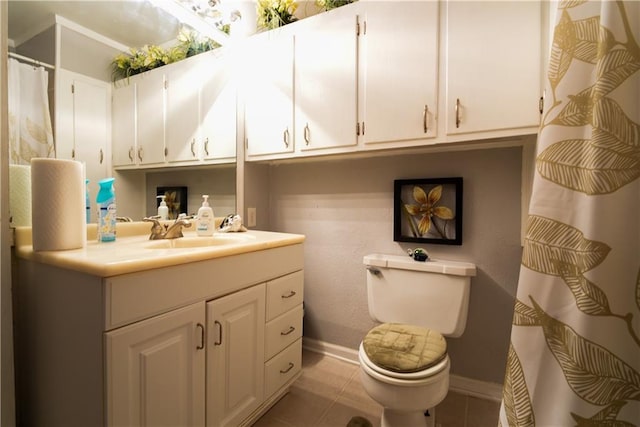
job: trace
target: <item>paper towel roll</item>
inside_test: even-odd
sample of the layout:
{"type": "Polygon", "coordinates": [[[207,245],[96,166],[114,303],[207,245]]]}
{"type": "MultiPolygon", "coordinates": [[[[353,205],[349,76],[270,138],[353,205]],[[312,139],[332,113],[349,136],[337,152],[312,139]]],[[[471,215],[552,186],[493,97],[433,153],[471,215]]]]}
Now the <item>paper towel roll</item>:
{"type": "Polygon", "coordinates": [[[31,169],[29,165],[9,165],[9,170],[10,174],[9,179],[9,202],[11,222],[12,226],[31,226],[32,217],[31,210],[31,169]]]}
{"type": "Polygon", "coordinates": [[[86,228],[84,176],[83,166],[80,162],[56,159],[37,158],[31,160],[32,218],[32,237],[34,251],[78,249],[86,246],[86,228]]]}

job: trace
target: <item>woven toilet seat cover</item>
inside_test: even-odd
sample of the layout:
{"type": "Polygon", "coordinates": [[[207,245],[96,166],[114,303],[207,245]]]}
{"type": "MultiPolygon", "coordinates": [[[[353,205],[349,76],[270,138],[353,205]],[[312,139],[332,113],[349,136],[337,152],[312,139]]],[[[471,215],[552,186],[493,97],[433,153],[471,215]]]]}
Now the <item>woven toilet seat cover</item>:
{"type": "Polygon", "coordinates": [[[375,327],[368,332],[363,341],[363,348],[368,358],[377,366],[394,372],[403,373],[417,372],[428,368],[443,360],[446,356],[446,342],[444,338],[439,332],[426,328],[407,324],[385,323],[375,327]]]}

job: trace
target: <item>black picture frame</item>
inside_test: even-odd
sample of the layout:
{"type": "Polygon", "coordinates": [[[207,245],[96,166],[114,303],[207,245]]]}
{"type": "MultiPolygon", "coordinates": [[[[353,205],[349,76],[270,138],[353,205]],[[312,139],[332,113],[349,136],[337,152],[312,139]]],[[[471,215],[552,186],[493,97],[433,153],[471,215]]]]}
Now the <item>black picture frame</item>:
{"type": "Polygon", "coordinates": [[[463,181],[461,177],[447,177],[441,178],[406,179],[394,180],[394,241],[401,242],[409,242],[433,244],[462,245],[462,233],[463,181]]]}
{"type": "MultiPolygon", "coordinates": [[[[175,219],[182,213],[187,214],[188,210],[188,198],[187,187],[181,186],[164,186],[162,187],[157,187],[157,196],[165,195],[166,196],[165,200],[168,208],[168,219],[175,219]]],[[[160,206],[161,199],[157,198],[156,206],[160,206]]]]}

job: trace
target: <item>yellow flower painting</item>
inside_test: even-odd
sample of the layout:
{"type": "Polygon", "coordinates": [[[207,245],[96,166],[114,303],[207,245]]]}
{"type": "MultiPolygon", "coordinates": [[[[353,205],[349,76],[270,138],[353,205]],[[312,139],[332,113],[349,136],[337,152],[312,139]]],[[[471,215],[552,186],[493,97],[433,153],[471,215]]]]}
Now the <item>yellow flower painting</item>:
{"type": "Polygon", "coordinates": [[[444,178],[440,179],[404,180],[395,180],[395,195],[396,199],[394,233],[394,241],[405,241],[450,244],[461,244],[461,219],[460,215],[462,204],[461,192],[462,188],[462,178],[444,178]]]}

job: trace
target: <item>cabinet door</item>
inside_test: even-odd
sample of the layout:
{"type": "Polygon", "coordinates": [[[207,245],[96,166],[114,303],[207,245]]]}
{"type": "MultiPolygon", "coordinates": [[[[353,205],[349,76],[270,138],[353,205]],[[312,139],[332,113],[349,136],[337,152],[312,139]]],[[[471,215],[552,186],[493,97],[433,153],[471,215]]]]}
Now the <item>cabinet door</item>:
{"type": "Polygon", "coordinates": [[[137,151],[138,163],[143,165],[163,163],[165,159],[164,152],[164,146],[165,142],[164,133],[164,73],[156,71],[152,71],[140,75],[136,80],[136,115],[137,137],[137,151]]]}
{"type": "Polygon", "coordinates": [[[294,148],[293,120],[294,116],[293,97],[293,38],[289,35],[269,32],[255,37],[246,51],[246,59],[243,66],[243,97],[245,101],[245,126],[246,150],[248,158],[277,154],[293,152],[294,148]]]}
{"type": "Polygon", "coordinates": [[[135,122],[136,84],[132,82],[121,81],[116,83],[112,95],[112,155],[114,167],[123,166],[135,165],[136,161],[136,135],[135,122]]]}
{"type": "Polygon", "coordinates": [[[357,17],[354,7],[345,6],[311,17],[304,26],[300,26],[295,38],[295,140],[301,150],[311,150],[353,146],[357,144],[357,17]]]}
{"type": "Polygon", "coordinates": [[[57,157],[77,160],[84,163],[87,177],[93,184],[106,177],[109,173],[109,164],[107,156],[111,117],[110,99],[111,93],[110,84],[85,76],[62,69],[57,72],[59,94],[57,98],[58,119],[56,137],[58,153],[57,157]]]}
{"type": "Polygon", "coordinates": [[[205,350],[205,303],[202,302],[106,333],[107,422],[108,426],[157,426],[162,425],[203,426],[205,415],[205,350]]]}
{"type": "Polygon", "coordinates": [[[364,144],[436,137],[437,82],[439,2],[403,2],[369,2],[364,9],[361,42],[361,123],[360,130],[364,144]]]}
{"type": "Polygon", "coordinates": [[[443,3],[446,11],[446,133],[451,134],[491,131],[529,127],[537,128],[539,121],[538,101],[540,97],[541,49],[541,5],[538,1],[518,2],[466,2],[450,1],[443,3]]]}
{"type": "Polygon", "coordinates": [[[189,161],[199,160],[200,156],[199,133],[199,88],[201,84],[203,67],[202,68],[200,58],[194,57],[172,65],[165,73],[166,81],[165,85],[166,91],[166,118],[165,122],[166,142],[166,160],[170,162],[189,161]]]}
{"type": "Polygon", "coordinates": [[[202,77],[202,85],[200,91],[200,135],[203,158],[207,160],[215,160],[235,162],[236,154],[236,137],[237,111],[236,88],[231,61],[223,58],[212,58],[207,64],[206,71],[202,77]]]}
{"type": "Polygon", "coordinates": [[[254,410],[262,404],[264,397],[264,341],[265,305],[265,285],[261,284],[207,303],[208,346],[207,359],[207,425],[213,427],[236,426],[254,410]]]}

